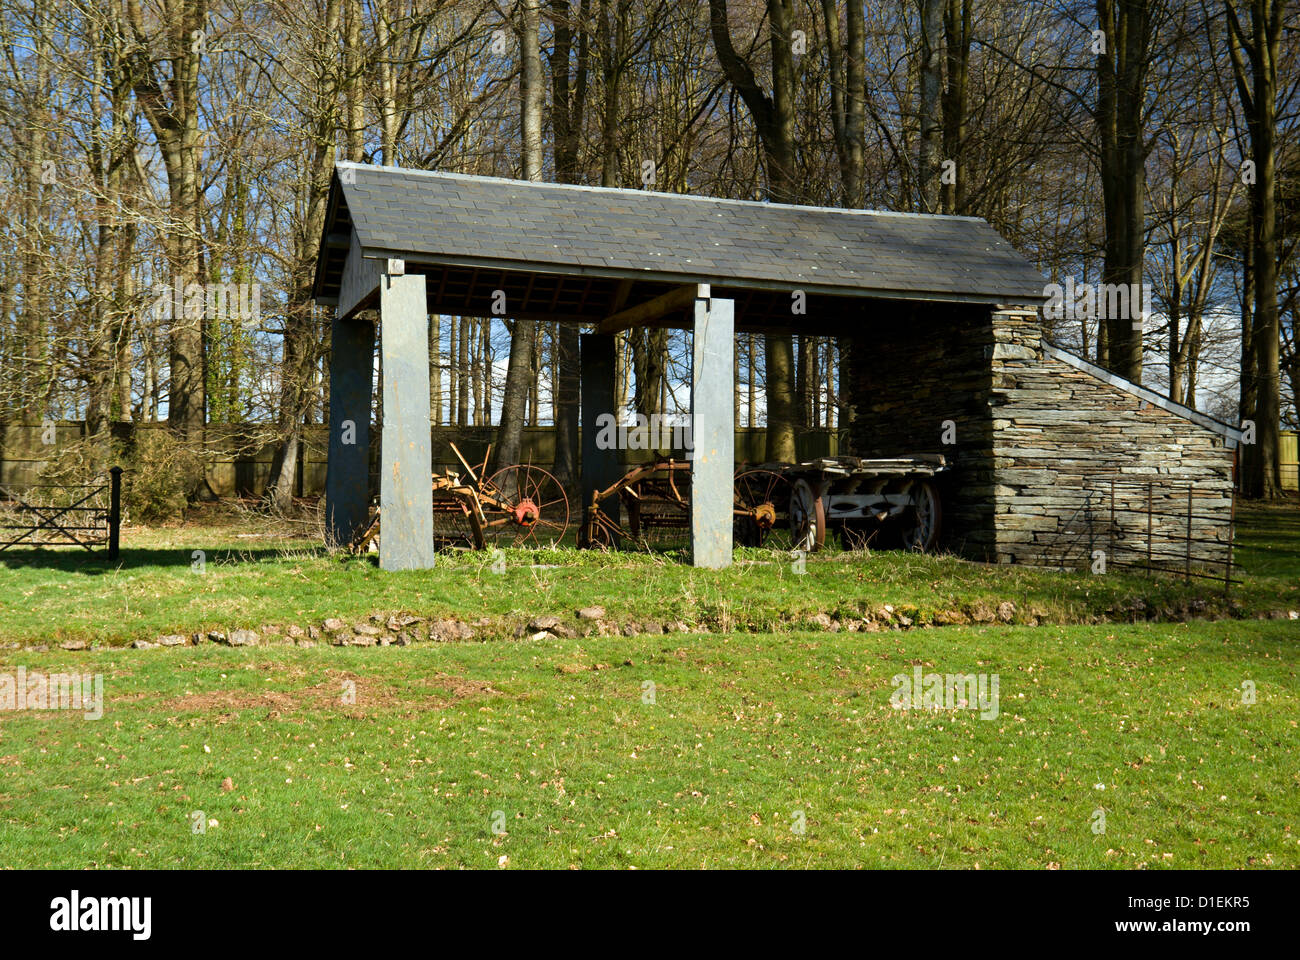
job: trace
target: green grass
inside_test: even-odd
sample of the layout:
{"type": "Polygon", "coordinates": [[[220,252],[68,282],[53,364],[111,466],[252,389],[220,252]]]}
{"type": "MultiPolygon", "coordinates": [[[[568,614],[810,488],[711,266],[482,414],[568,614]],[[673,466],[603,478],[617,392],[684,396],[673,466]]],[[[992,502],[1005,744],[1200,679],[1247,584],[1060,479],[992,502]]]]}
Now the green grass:
{"type": "Polygon", "coordinates": [[[100,672],[104,677],[107,709],[98,722],[70,713],[0,713],[0,863],[10,867],[498,867],[654,867],[1300,867],[1300,765],[1297,761],[1297,628],[1292,622],[1250,622],[1020,627],[990,626],[865,633],[707,634],[422,644],[404,648],[191,647],[174,650],[0,651],[0,670],[100,672]],[[970,711],[901,711],[890,708],[891,677],[919,663],[927,672],[999,674],[1000,712],[994,720],[970,711]],[[1242,704],[1242,681],[1256,684],[1256,703],[1242,704]],[[217,824],[193,834],[194,811],[217,824]],[[356,703],[342,703],[344,681],[355,683],[356,703]],[[1106,833],[1091,831],[1098,808],[1106,813],[1106,833]],[[496,810],[504,817],[505,836],[491,832],[496,810]],[[654,703],[643,703],[644,682],[655,684],[654,703]],[[801,810],[807,832],[791,831],[801,810]]]}
{"type": "Polygon", "coordinates": [[[1289,501],[1274,505],[1246,504],[1237,506],[1236,520],[1238,525],[1235,558],[1253,580],[1295,584],[1300,583],[1300,500],[1293,496],[1289,501]]]}
{"type": "Polygon", "coordinates": [[[811,614],[858,617],[890,603],[916,622],[986,620],[1003,600],[1016,604],[1015,623],[1076,623],[1257,615],[1300,609],[1300,509],[1292,506],[1242,512],[1239,534],[1246,581],[1226,598],[1219,582],[1113,571],[1104,576],[972,563],[951,557],[923,556],[893,551],[810,556],[802,576],[782,554],[738,550],[739,562],[727,571],[697,571],[673,556],[564,550],[505,551],[506,571],[498,575],[486,553],[443,553],[434,570],[395,574],[379,571],[371,559],[330,557],[311,540],[285,538],[282,528],[256,523],[127,529],[118,563],[68,550],[0,553],[0,641],[34,644],[78,640],[116,645],[172,633],[296,624],[305,627],[329,617],[356,619],[378,611],[403,610],[430,616],[495,619],[507,624],[541,614],[566,615],[583,606],[602,605],[614,620],[675,620],[717,631],[778,631],[800,626],[811,614]],[[196,569],[194,551],[204,551],[202,573],[196,569]]]}

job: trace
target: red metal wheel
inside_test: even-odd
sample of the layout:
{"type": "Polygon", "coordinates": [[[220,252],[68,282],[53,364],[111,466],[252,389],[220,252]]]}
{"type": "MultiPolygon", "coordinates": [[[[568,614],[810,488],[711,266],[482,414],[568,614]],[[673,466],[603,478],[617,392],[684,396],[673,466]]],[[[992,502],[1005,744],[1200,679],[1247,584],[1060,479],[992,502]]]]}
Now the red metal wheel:
{"type": "Polygon", "coordinates": [[[484,491],[495,497],[505,509],[498,509],[485,503],[483,509],[487,519],[484,534],[488,544],[501,547],[524,545],[545,546],[559,543],[567,532],[569,520],[569,503],[563,488],[553,475],[537,466],[513,464],[502,468],[488,478],[484,485],[484,491]]]}

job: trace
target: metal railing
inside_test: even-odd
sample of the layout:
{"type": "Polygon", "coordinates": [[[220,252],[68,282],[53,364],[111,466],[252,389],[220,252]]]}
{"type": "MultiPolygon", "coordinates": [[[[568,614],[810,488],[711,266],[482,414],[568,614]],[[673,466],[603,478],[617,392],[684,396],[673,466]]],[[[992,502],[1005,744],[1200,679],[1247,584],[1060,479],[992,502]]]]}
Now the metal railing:
{"type": "Polygon", "coordinates": [[[1232,576],[1241,567],[1233,559],[1236,512],[1236,492],[1230,489],[1214,490],[1160,478],[1148,480],[1108,477],[1085,482],[1075,508],[1043,546],[1044,557],[1066,569],[1081,563],[1095,563],[1099,555],[1107,567],[1139,568],[1149,575],[1165,574],[1222,581],[1225,590],[1239,581],[1232,576]]]}

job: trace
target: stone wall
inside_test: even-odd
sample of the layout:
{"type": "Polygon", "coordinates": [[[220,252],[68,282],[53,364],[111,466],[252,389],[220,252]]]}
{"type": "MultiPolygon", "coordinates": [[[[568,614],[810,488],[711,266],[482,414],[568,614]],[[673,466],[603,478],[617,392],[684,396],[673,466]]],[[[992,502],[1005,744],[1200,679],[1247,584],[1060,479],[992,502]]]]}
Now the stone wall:
{"type": "Polygon", "coordinates": [[[1084,562],[1097,550],[1105,551],[1111,563],[1145,565],[1149,539],[1153,564],[1182,569],[1190,552],[1193,566],[1211,566],[1222,573],[1231,512],[1233,451],[1239,433],[1041,341],[1041,330],[1035,314],[1007,311],[993,313],[994,349],[991,363],[995,557],[999,562],[1084,562]]]}
{"type": "Polygon", "coordinates": [[[916,453],[943,453],[953,468],[943,479],[944,529],[941,547],[973,558],[1009,563],[1084,563],[1099,548],[1117,563],[1146,563],[1148,494],[1150,495],[1152,559],[1181,569],[1188,553],[1188,488],[1192,488],[1191,552],[1194,565],[1223,564],[1230,517],[1234,431],[1041,342],[1041,327],[1033,310],[919,303],[881,311],[881,320],[855,337],[851,373],[856,416],[851,432],[851,453],[861,456],[899,456],[916,453]],[[944,444],[944,420],[955,427],[955,443],[944,444]]]}
{"type": "Polygon", "coordinates": [[[952,469],[939,478],[944,515],[941,548],[977,557],[992,556],[996,547],[993,524],[993,474],[990,359],[994,346],[992,319],[988,307],[920,303],[892,305],[879,311],[879,319],[854,337],[850,375],[856,415],[849,434],[852,454],[865,457],[893,457],[914,454],[944,454],[952,469]],[[945,438],[945,421],[952,421],[952,432],[945,438]]]}

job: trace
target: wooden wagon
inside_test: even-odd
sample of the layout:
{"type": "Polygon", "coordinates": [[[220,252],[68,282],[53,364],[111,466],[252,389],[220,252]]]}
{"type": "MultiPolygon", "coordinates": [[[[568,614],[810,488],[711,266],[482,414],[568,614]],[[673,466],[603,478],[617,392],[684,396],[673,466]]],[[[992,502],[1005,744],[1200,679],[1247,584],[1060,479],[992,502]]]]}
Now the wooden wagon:
{"type": "MultiPolygon", "coordinates": [[[[824,547],[828,529],[836,529],[845,548],[856,549],[875,543],[922,551],[932,550],[939,540],[942,510],[936,476],[948,468],[942,455],[923,455],[888,459],[824,458],[797,464],[772,463],[738,469],[733,480],[733,535],[735,546],[814,551],[824,547]]],[[[580,546],[608,547],[625,538],[642,545],[654,537],[690,528],[691,463],[669,460],[635,466],[609,488],[594,492],[580,536],[580,546]],[[618,511],[606,512],[602,505],[616,496],[627,526],[619,523],[618,511]]]]}
{"type": "Polygon", "coordinates": [[[827,530],[836,527],[846,548],[860,548],[874,541],[918,551],[930,551],[937,545],[941,531],[942,511],[937,476],[948,468],[943,455],[916,455],[889,459],[867,459],[852,457],[823,458],[794,465],[772,465],[765,468],[777,471],[790,483],[791,493],[788,518],[792,549],[814,551],[824,546],[827,530]]]}

